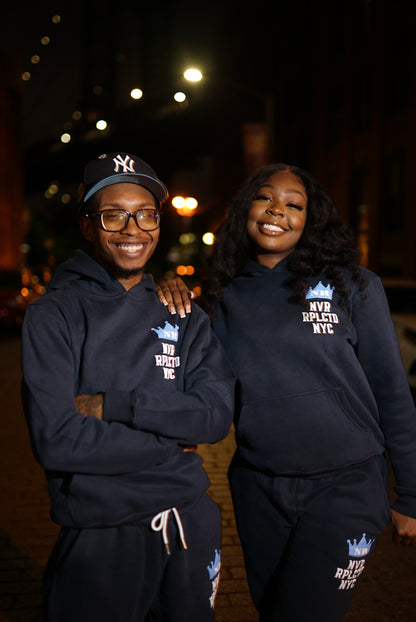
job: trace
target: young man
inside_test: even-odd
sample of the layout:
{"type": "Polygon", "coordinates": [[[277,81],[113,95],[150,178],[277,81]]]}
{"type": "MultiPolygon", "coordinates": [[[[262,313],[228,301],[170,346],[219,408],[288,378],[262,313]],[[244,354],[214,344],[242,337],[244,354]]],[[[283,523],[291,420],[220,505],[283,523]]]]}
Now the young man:
{"type": "Polygon", "coordinates": [[[47,294],[28,307],[22,333],[23,399],[35,456],[45,469],[50,494],[52,519],[62,527],[45,575],[45,622],[73,622],[212,621],[220,564],[220,518],[218,508],[206,493],[209,481],[194,447],[200,443],[215,443],[226,436],[232,422],[234,378],[220,346],[210,329],[208,317],[196,306],[191,316],[173,318],[156,296],[153,280],[143,271],[159,240],[160,205],[167,195],[166,188],[147,164],[131,154],[115,153],[99,157],[87,165],[80,217],[81,232],[94,248],[95,261],[80,250],[56,271],[47,294]]]}

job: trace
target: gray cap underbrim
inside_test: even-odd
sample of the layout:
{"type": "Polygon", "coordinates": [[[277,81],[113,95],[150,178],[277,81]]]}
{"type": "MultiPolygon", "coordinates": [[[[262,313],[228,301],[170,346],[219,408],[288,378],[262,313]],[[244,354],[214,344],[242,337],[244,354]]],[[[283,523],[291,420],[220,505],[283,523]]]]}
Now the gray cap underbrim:
{"type": "Polygon", "coordinates": [[[124,173],[119,175],[113,175],[101,180],[90,188],[83,199],[83,203],[84,203],[99,190],[105,187],[119,183],[133,183],[142,186],[151,192],[155,196],[157,200],[161,202],[167,197],[168,193],[166,188],[162,182],[146,175],[124,173]]]}

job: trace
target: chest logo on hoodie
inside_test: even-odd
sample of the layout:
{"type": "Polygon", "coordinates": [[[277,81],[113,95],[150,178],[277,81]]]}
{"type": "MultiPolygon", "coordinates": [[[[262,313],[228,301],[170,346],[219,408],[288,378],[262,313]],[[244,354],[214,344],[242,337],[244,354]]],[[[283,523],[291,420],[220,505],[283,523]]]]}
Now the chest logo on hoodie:
{"type": "Polygon", "coordinates": [[[180,357],[175,355],[176,353],[176,348],[175,344],[178,340],[179,328],[178,324],[174,326],[167,321],[165,321],[165,327],[151,328],[151,331],[155,332],[161,342],[162,349],[162,353],[155,355],[155,366],[163,368],[163,378],[167,380],[175,380],[175,368],[180,367],[180,357]]]}
{"type": "Polygon", "coordinates": [[[321,281],[314,287],[310,287],[305,297],[309,302],[309,311],[302,311],[303,323],[311,323],[314,334],[334,334],[334,324],[339,324],[339,318],[337,314],[332,312],[332,300],[334,287],[331,288],[329,282],[325,287],[321,281]]]}

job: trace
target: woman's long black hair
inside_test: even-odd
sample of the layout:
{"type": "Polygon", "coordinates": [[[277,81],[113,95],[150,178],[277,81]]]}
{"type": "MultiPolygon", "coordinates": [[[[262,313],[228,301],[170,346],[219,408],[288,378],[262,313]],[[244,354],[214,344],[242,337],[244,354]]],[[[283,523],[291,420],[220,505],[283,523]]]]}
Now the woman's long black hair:
{"type": "Polygon", "coordinates": [[[207,282],[204,284],[201,304],[213,319],[216,304],[222,299],[225,287],[241,272],[249,258],[254,258],[253,246],[247,232],[247,218],[250,207],[259,189],[271,176],[280,171],[288,171],[295,175],[304,186],[308,199],[306,225],[295,250],[290,254],[288,259],[291,275],[285,284],[292,293],[291,300],[303,304],[309,284],[308,280],[311,276],[318,275],[326,276],[331,279],[341,297],[341,301],[345,303],[347,296],[345,274],[345,268],[349,271],[353,279],[359,281],[361,290],[363,285],[359,269],[359,252],[350,230],[340,219],[332,201],[308,172],[298,167],[280,163],[264,166],[247,181],[230,205],[225,219],[218,229],[212,255],[209,262],[207,282]]]}

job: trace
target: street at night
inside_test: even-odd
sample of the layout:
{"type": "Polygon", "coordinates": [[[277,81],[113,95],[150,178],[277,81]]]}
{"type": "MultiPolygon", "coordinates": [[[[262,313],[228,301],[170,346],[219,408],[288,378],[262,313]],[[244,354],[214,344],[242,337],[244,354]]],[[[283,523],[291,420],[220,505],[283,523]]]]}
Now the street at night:
{"type": "MultiPolygon", "coordinates": [[[[42,614],[43,574],[61,526],[51,522],[45,471],[35,459],[21,401],[21,325],[33,312],[25,348],[25,381],[30,393],[33,442],[69,512],[60,523],[86,533],[92,524],[120,534],[113,525],[151,530],[143,518],[106,519],[95,493],[107,478],[119,493],[118,475],[138,475],[128,483],[125,506],[142,511],[131,499],[144,482],[153,495],[152,481],[126,463],[126,449],[110,435],[150,432],[158,453],[151,465],[164,488],[158,508],[166,527],[171,512],[184,508],[192,529],[206,522],[188,517],[204,495],[205,477],[193,450],[201,455],[211,483],[208,493],[220,507],[222,519],[221,577],[217,593],[219,520],[211,566],[194,554],[215,606],[215,622],[259,622],[248,587],[228,479],[228,469],[236,448],[233,426],[223,441],[194,447],[194,411],[207,428],[218,411],[222,434],[197,437],[196,444],[225,436],[224,414],[232,415],[232,375],[222,354],[230,393],[215,388],[196,363],[202,398],[190,379],[202,330],[195,330],[195,342],[174,328],[156,365],[170,357],[164,380],[176,380],[172,408],[186,430],[169,433],[144,427],[140,389],[151,391],[149,425],[171,415],[159,386],[136,378],[148,370],[134,341],[152,311],[117,321],[91,293],[105,284],[89,273],[62,285],[70,304],[59,303],[61,292],[46,294],[64,261],[76,255],[103,273],[109,288],[150,289],[144,271],[159,285],[180,276],[207,312],[238,380],[235,419],[242,462],[232,461],[241,478],[233,491],[248,525],[246,565],[258,581],[263,620],[295,618],[294,601],[309,622],[343,617],[340,590],[355,588],[352,603],[342,622],[416,622],[416,421],[407,381],[416,400],[416,217],[413,182],[416,168],[416,44],[412,0],[261,0],[251,7],[229,0],[161,0],[157,3],[80,0],[64,3],[48,0],[35,4],[8,3],[0,24],[0,396],[0,622],[61,622],[61,613],[42,614]],[[169,484],[170,464],[158,452],[171,439],[180,460],[194,459],[203,481],[195,499],[167,501],[180,486],[169,484]],[[387,445],[397,472],[400,511],[392,511],[397,536],[415,545],[394,545],[392,523],[384,529],[371,556],[365,557],[380,528],[389,517],[383,477],[372,479],[372,468],[387,445]],[[85,522],[72,515],[72,478],[100,475],[82,511],[98,510],[99,522],[85,522]],[[112,389],[117,389],[121,417],[108,433],[106,415],[112,389]],[[174,374],[184,342],[193,346],[181,359],[191,361],[191,374],[183,364],[183,386],[174,374]],[[85,285],[88,294],[74,321],[65,313],[85,285]],[[97,157],[94,168],[110,162],[110,170],[87,176],[84,166],[97,157]],[[101,401],[94,414],[78,405],[77,398],[101,401]],[[73,395],[71,379],[76,374],[87,395],[73,395]],[[326,488],[326,496],[301,490],[317,482],[326,488]],[[49,384],[55,401],[48,412],[42,403],[49,384]],[[351,528],[355,519],[360,528],[357,539],[337,530],[351,528]],[[349,489],[333,483],[350,469],[349,489]],[[89,351],[91,326],[97,330],[97,350],[89,351]],[[281,506],[277,496],[286,485],[294,487],[281,506]],[[111,377],[107,385],[95,362],[100,360],[111,377]],[[92,363],[92,380],[86,374],[85,352],[92,363]],[[115,325],[123,333],[124,345],[111,333],[115,325]],[[97,444],[104,468],[94,463],[97,444]],[[54,448],[54,463],[41,453],[54,448]],[[192,401],[177,407],[178,394],[192,401]],[[340,565],[349,545],[349,565],[340,565]],[[69,440],[69,451],[62,451],[61,439],[69,440]],[[96,441],[109,433],[107,446],[96,441]],[[311,454],[318,463],[302,463],[311,454]],[[90,446],[84,429],[92,429],[90,446]]],[[[67,604],[75,604],[89,622],[140,615],[166,619],[159,609],[176,611],[179,588],[201,599],[196,573],[191,570],[181,584],[166,580],[155,598],[142,578],[165,559],[151,554],[142,576],[127,587],[145,547],[134,556],[132,565],[120,562],[119,584],[133,598],[154,599],[152,603],[125,601],[126,615],[120,613],[121,592],[114,588],[104,602],[101,589],[114,575],[95,581],[97,598],[81,573],[69,572],[71,587],[54,599],[72,622],[67,604]]],[[[136,437],[128,440],[133,463],[144,459],[136,437]]],[[[88,555],[98,568],[112,571],[113,564],[88,555]]],[[[397,498],[390,466],[388,489],[391,504],[397,498]]],[[[124,507],[108,492],[110,511],[124,507]]],[[[107,556],[107,547],[97,545],[94,551],[107,556]]],[[[217,351],[214,339],[203,353],[217,351]]],[[[197,472],[188,461],[189,481],[197,472]]]]}

